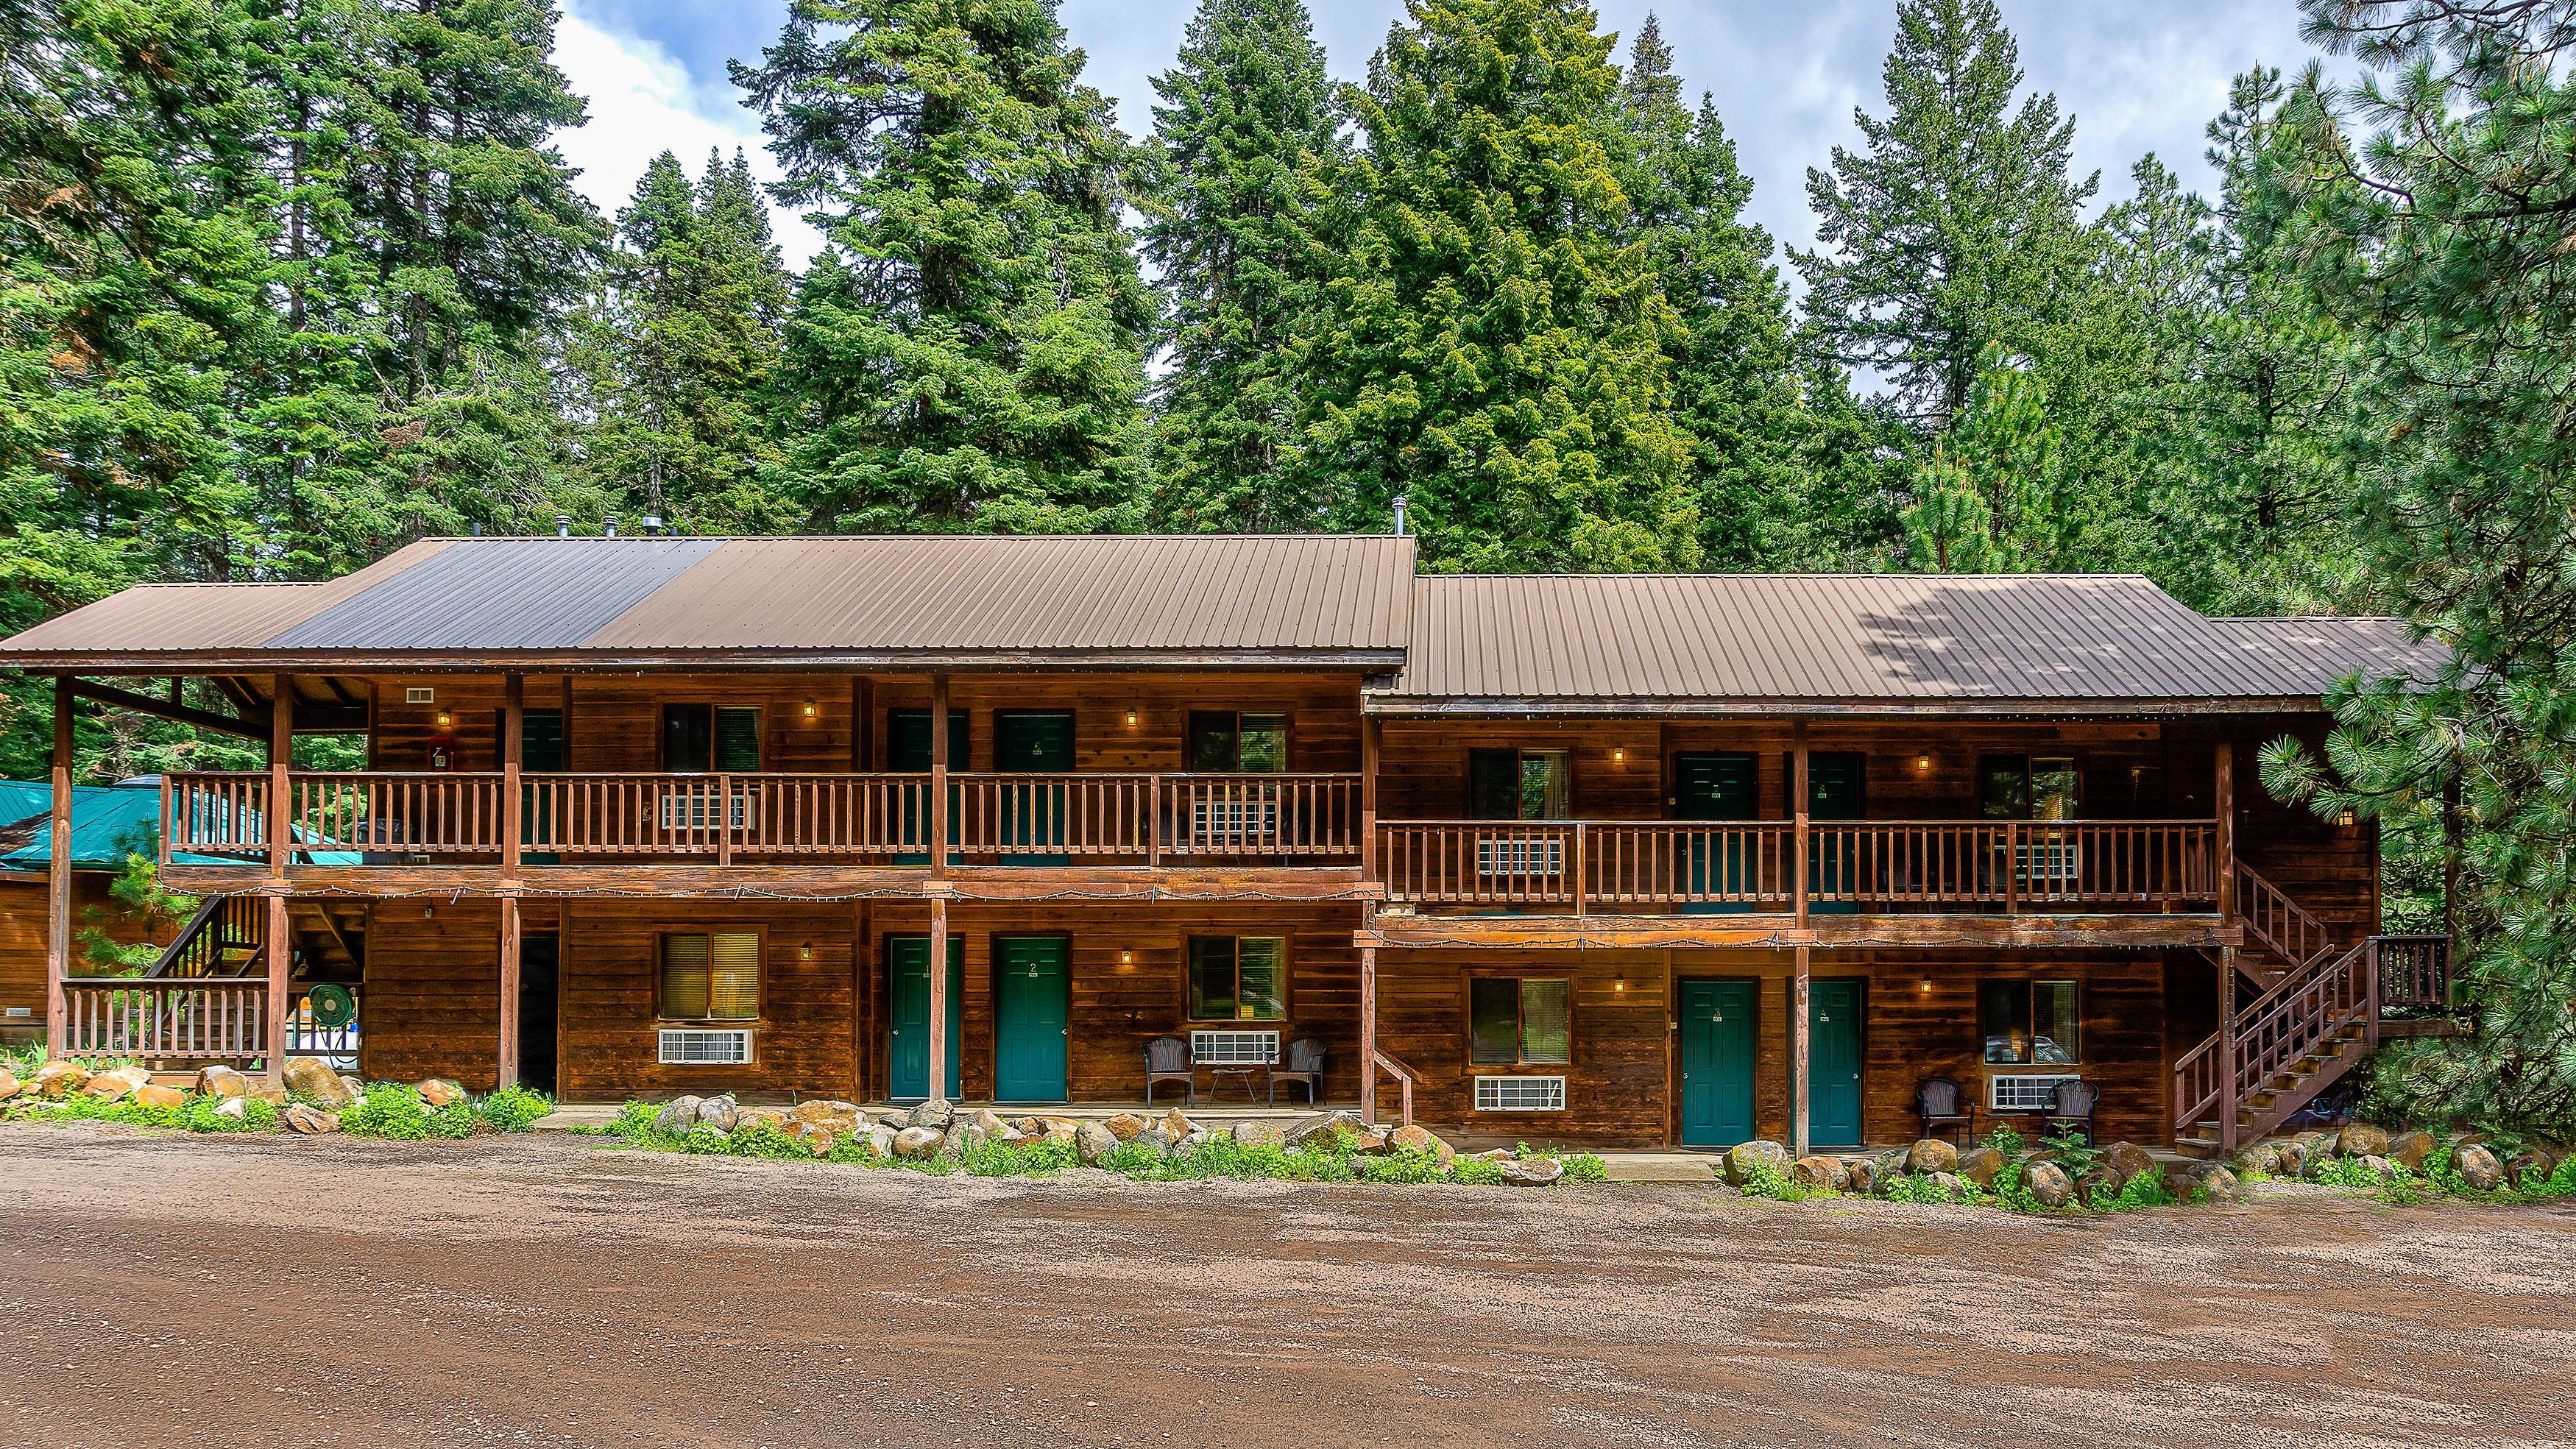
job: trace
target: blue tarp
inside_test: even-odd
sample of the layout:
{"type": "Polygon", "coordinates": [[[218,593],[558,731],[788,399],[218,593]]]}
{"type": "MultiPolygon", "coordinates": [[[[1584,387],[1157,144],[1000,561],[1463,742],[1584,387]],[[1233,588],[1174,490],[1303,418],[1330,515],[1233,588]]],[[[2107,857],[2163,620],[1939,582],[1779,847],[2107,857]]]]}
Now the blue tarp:
{"type": "MultiPolygon", "coordinates": [[[[153,855],[158,845],[160,782],[156,777],[141,777],[109,786],[74,786],[73,796],[72,860],[75,869],[118,870],[129,852],[153,855]]],[[[42,871],[48,867],[51,850],[51,787],[43,782],[0,780],[0,847],[0,869],[42,871]]],[[[313,864],[357,864],[360,858],[354,851],[303,851],[298,854],[313,864]]],[[[237,864],[219,857],[180,852],[173,861],[191,864],[237,864]]],[[[310,838],[298,829],[298,840],[310,838]]]]}

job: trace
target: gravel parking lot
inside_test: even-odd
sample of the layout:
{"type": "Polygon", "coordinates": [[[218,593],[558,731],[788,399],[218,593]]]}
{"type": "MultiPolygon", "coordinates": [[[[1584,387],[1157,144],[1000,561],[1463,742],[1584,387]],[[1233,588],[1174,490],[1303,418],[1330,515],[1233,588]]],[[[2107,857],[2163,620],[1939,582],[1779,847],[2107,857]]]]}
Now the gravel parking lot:
{"type": "Polygon", "coordinates": [[[453,1143],[191,1138],[112,1128],[0,1127],[8,1210],[0,1294],[0,1444],[11,1446],[1159,1444],[2576,1444],[2576,1209],[2385,1206],[2312,1190],[2237,1207],[2045,1222],[1974,1209],[1746,1202],[1705,1186],[1617,1185],[1539,1190],[944,1179],[858,1168],[649,1155],[559,1134],[453,1143]]]}

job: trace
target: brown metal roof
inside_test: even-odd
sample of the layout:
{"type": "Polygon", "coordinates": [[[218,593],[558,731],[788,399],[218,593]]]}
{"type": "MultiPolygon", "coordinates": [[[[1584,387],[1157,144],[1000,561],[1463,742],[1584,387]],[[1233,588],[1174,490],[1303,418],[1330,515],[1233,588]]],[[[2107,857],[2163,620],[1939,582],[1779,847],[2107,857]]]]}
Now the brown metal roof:
{"type": "Polygon", "coordinates": [[[2245,643],[2141,577],[2121,575],[1571,575],[1426,577],[1416,583],[1415,632],[1409,662],[1385,706],[1450,704],[1545,708],[1548,701],[1759,705],[1804,701],[1925,706],[2036,702],[2280,701],[2320,693],[2318,664],[2245,643]]]}
{"type": "Polygon", "coordinates": [[[1398,662],[1410,630],[1414,540],[1389,536],[1165,536],[664,538],[471,538],[418,543],[344,579],[318,584],[149,585],[129,590],[0,643],[0,660],[35,667],[97,666],[114,660],[279,665],[309,661],[474,662],[498,655],[606,665],[736,658],[897,656],[1255,658],[1330,656],[1385,667],[1398,662]]]}
{"type": "Polygon", "coordinates": [[[2209,621],[2261,662],[2268,674],[2321,695],[2352,675],[2371,680],[2400,676],[2427,682],[2452,661],[2452,652],[2437,640],[2421,636],[2406,620],[2384,617],[2235,617],[2209,621]]]}

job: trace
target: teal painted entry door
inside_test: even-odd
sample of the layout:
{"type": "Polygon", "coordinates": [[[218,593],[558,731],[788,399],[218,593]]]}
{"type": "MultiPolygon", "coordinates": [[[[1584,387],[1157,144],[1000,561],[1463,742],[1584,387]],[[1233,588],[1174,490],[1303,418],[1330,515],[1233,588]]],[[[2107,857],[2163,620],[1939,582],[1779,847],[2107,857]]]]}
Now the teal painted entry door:
{"type": "MultiPolygon", "coordinates": [[[[1675,819],[1701,821],[1737,821],[1754,819],[1757,813],[1757,758],[1750,753],[1686,753],[1675,756],[1675,819]]],[[[1750,863],[1744,840],[1693,840],[1688,857],[1688,889],[1695,894],[1717,889],[1737,893],[1746,888],[1750,863]]],[[[1685,914],[1732,914],[1753,911],[1754,904],[1742,901],[1693,902],[1684,906],[1685,914]]]]}
{"type": "Polygon", "coordinates": [[[1069,1004],[1069,941],[1062,937],[999,938],[995,944],[995,1100],[1007,1102],[1060,1102],[1066,1100],[1069,1004]]]}
{"type": "MultiPolygon", "coordinates": [[[[1866,818],[1866,756],[1859,753],[1812,753],[1809,758],[1809,814],[1811,822],[1858,820],[1866,818]]],[[[1810,840],[1810,913],[1847,914],[1859,912],[1861,903],[1851,900],[1818,901],[1812,897],[1827,891],[1849,893],[1858,885],[1855,854],[1847,837],[1825,832],[1810,840]]]]}
{"type": "Polygon", "coordinates": [[[1811,1146],[1860,1146],[1864,1141],[1862,1105],[1865,995],[1859,980],[1814,980],[1810,990],[1809,1122],[1811,1146]]]}
{"type": "MultiPolygon", "coordinates": [[[[918,1101],[927,1097],[930,1007],[929,940],[928,936],[889,936],[889,1097],[897,1101],[918,1101]]],[[[948,960],[945,1097],[954,1102],[960,1095],[964,941],[954,934],[947,940],[948,960]]]]}
{"type": "Polygon", "coordinates": [[[1757,985],[1748,981],[1684,978],[1678,983],[1679,1043],[1682,1106],[1681,1141],[1685,1146],[1729,1147],[1754,1137],[1757,985]]]}
{"type": "MultiPolygon", "coordinates": [[[[995,718],[995,770],[1005,773],[1070,773],[1075,767],[1075,716],[1069,711],[997,711],[995,718]]],[[[1071,861],[1066,854],[1025,849],[1032,846],[1062,845],[1066,838],[1068,791],[1060,786],[1019,784],[1004,786],[1001,799],[1001,840],[1007,845],[1005,860],[1024,865],[1065,865],[1071,861]]]]}

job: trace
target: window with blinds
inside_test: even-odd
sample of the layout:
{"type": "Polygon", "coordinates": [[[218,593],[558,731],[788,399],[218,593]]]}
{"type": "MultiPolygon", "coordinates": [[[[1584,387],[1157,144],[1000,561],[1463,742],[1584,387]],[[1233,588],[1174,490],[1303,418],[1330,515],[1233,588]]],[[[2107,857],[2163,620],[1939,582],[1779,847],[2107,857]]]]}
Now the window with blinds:
{"type": "Polygon", "coordinates": [[[1571,982],[1564,977],[1471,977],[1470,984],[1470,1061],[1478,1065],[1565,1064],[1571,1059],[1571,982]]]}
{"type": "Polygon", "coordinates": [[[667,1020],[750,1021],[759,1016],[760,937],[754,932],[668,933],[662,939],[661,1016],[667,1020]]]}

